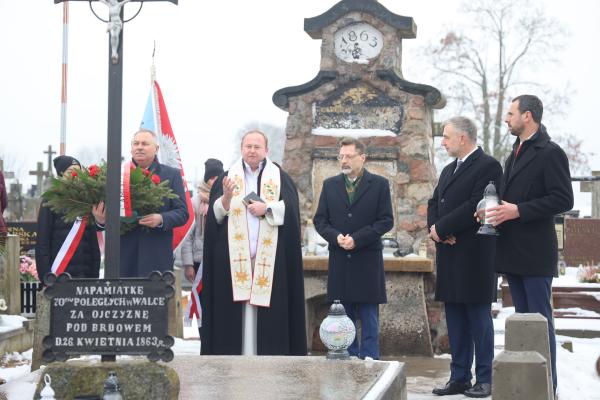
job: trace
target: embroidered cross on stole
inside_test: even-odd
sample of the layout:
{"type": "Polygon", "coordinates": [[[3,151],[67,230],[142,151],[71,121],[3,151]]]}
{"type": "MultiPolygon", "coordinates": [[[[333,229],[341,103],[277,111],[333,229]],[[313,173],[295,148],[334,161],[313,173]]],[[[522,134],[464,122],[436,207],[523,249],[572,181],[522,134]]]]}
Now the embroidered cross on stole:
{"type": "MultiPolygon", "coordinates": [[[[271,226],[265,218],[260,219],[254,271],[253,272],[248,233],[248,225],[246,215],[246,208],[242,201],[245,194],[245,185],[243,164],[240,159],[230,170],[228,174],[235,184],[234,194],[230,204],[228,223],[228,236],[230,263],[230,268],[234,301],[250,301],[251,305],[269,307],[270,303],[274,273],[275,260],[278,238],[278,226],[271,226]]],[[[260,195],[267,203],[279,201],[280,193],[280,169],[267,159],[262,174],[260,190],[260,195]]]]}

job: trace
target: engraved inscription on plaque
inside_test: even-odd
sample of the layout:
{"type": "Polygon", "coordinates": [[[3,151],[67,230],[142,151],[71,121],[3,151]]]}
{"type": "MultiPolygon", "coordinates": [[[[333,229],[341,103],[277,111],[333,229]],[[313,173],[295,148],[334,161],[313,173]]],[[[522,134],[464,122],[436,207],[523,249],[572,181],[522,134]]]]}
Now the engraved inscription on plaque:
{"type": "Polygon", "coordinates": [[[600,262],[600,248],[598,244],[600,240],[600,219],[587,219],[565,218],[564,229],[564,254],[565,262],[570,266],[577,266],[580,264],[587,265],[591,264],[595,265],[600,262]]]}
{"type": "Polygon", "coordinates": [[[313,133],[318,134],[328,134],[327,130],[350,129],[372,130],[372,136],[379,136],[386,134],[395,135],[399,134],[404,116],[404,109],[401,103],[389,97],[382,92],[365,83],[343,85],[335,91],[325,100],[314,103],[314,114],[313,133]]]}
{"type": "Polygon", "coordinates": [[[378,56],[382,49],[383,45],[383,37],[382,33],[372,26],[366,23],[357,23],[345,27],[337,31],[334,36],[335,51],[335,55],[340,59],[347,62],[354,62],[358,63],[365,62],[378,56]]]}
{"type": "Polygon", "coordinates": [[[37,239],[37,222],[7,222],[7,228],[8,234],[15,235],[19,236],[20,241],[21,253],[24,253],[30,250],[34,249],[37,239]]]}
{"type": "Polygon", "coordinates": [[[50,335],[44,338],[44,361],[65,361],[69,356],[88,354],[115,355],[147,355],[151,361],[171,361],[174,353],[169,349],[174,343],[174,339],[168,335],[167,300],[174,295],[173,283],[174,275],[170,272],[163,274],[154,271],[149,278],[131,279],[71,279],[69,275],[64,273],[58,277],[50,275],[44,279],[48,287],[44,294],[50,299],[51,309],[50,335]]]}

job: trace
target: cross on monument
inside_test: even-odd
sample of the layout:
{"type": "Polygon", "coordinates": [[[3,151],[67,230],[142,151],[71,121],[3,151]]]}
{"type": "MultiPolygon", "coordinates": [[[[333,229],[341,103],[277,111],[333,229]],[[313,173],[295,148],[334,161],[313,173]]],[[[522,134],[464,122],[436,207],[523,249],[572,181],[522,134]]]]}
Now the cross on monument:
{"type": "Polygon", "coordinates": [[[56,151],[53,151],[51,145],[49,145],[48,148],[48,150],[43,152],[43,153],[48,155],[48,163],[47,170],[48,176],[52,176],[53,175],[52,170],[52,159],[54,154],[56,154],[56,151]]]}
{"type": "Polygon", "coordinates": [[[42,186],[43,182],[43,178],[48,176],[47,170],[46,172],[43,167],[43,162],[37,162],[37,168],[38,169],[29,171],[29,175],[32,175],[37,177],[37,185],[35,193],[35,196],[40,196],[41,194],[42,186]]]}
{"type": "Polygon", "coordinates": [[[580,192],[591,192],[592,196],[591,203],[591,218],[600,218],[600,171],[592,171],[592,177],[580,182],[580,192]]]}
{"type": "MultiPolygon", "coordinates": [[[[109,8],[109,21],[103,21],[107,23],[107,31],[109,35],[109,69],[108,92],[107,159],[106,206],[105,270],[105,278],[112,279],[119,278],[120,239],[120,223],[119,210],[121,177],[122,107],[123,61],[123,26],[125,22],[123,9],[125,4],[129,2],[139,2],[141,8],[144,1],[166,1],[177,4],[179,0],[70,0],[89,2],[92,12],[100,19],[95,13],[92,3],[101,2],[109,8]]],[[[54,0],[55,5],[65,0],[54,0]]]]}

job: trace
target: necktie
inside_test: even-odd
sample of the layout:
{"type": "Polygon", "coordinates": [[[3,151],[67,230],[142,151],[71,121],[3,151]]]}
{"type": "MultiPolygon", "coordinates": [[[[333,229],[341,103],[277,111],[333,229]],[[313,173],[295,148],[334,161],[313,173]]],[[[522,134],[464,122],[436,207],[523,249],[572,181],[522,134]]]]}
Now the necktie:
{"type": "Polygon", "coordinates": [[[521,142],[518,147],[515,153],[515,159],[516,159],[523,144],[523,142],[521,142]]]}
{"type": "Polygon", "coordinates": [[[459,160],[458,159],[455,170],[454,171],[455,174],[456,172],[464,162],[465,161],[459,160]]]}

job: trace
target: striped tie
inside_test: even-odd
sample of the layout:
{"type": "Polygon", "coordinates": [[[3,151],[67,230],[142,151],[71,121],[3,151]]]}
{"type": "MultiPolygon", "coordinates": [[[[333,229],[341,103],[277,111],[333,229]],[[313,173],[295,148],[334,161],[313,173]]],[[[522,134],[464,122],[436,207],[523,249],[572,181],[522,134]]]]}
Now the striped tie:
{"type": "Polygon", "coordinates": [[[457,160],[457,164],[455,169],[454,172],[455,174],[456,172],[460,167],[463,163],[465,161],[459,160],[457,160]]]}

